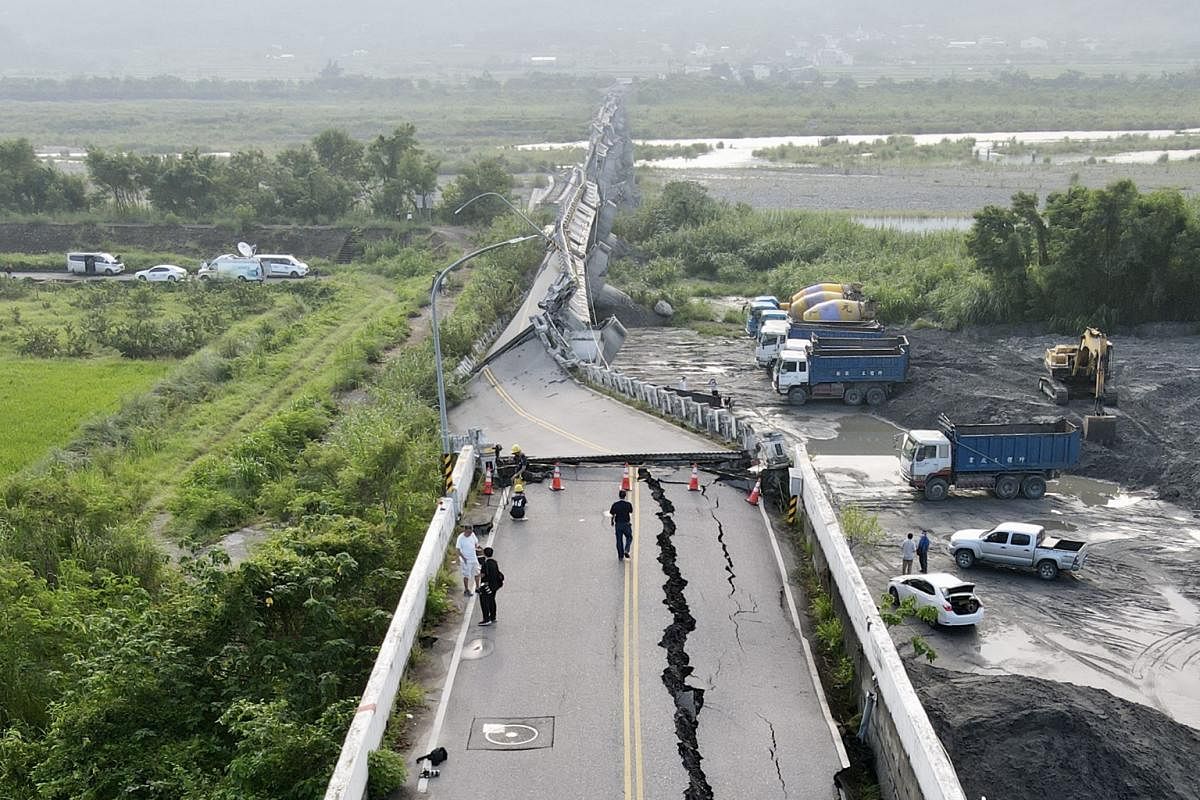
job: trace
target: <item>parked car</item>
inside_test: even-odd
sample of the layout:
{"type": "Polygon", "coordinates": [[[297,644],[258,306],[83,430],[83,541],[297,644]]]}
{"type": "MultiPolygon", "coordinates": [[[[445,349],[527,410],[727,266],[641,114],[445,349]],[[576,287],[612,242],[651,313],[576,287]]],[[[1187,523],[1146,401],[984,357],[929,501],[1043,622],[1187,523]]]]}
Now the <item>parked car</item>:
{"type": "Polygon", "coordinates": [[[983,605],[974,593],[974,585],[963,581],[956,576],[948,573],[929,573],[894,577],[889,582],[888,592],[894,604],[898,605],[909,597],[914,598],[917,606],[934,608],[937,612],[937,624],[947,626],[961,626],[976,625],[982,621],[984,613],[983,605]]]}
{"type": "Polygon", "coordinates": [[[166,264],[162,264],[151,268],[138,271],[133,275],[137,280],[154,282],[159,281],[174,282],[186,279],[188,274],[184,268],[178,266],[166,264]]]}
{"type": "Polygon", "coordinates": [[[104,252],[76,252],[67,254],[66,267],[68,273],[112,276],[122,272],[126,269],[119,256],[104,252]]]}
{"type": "Polygon", "coordinates": [[[261,254],[257,256],[267,270],[268,277],[283,277],[298,278],[306,276],[309,271],[308,265],[291,255],[271,254],[261,254]]]}
{"type": "Polygon", "coordinates": [[[205,262],[197,272],[197,277],[203,281],[215,279],[235,279],[241,281],[256,281],[261,282],[265,280],[265,270],[257,257],[231,257],[222,256],[210,262],[205,262]]]}
{"type": "Polygon", "coordinates": [[[1062,570],[1075,571],[1082,569],[1087,558],[1087,544],[1081,541],[1047,537],[1043,526],[1016,522],[1004,522],[991,529],[971,529],[961,530],[952,535],[950,541],[951,551],[959,568],[968,569],[980,562],[1002,564],[1035,569],[1043,580],[1054,580],[1062,570]]]}

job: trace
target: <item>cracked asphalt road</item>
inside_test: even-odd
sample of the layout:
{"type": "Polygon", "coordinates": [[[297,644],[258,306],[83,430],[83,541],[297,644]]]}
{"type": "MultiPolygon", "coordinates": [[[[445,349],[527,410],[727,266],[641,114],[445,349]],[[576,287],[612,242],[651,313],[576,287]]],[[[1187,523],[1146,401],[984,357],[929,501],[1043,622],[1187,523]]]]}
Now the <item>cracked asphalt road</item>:
{"type": "MultiPolygon", "coordinates": [[[[498,597],[497,626],[480,628],[476,608],[465,640],[486,639],[490,647],[473,648],[485,656],[460,662],[439,741],[451,756],[429,788],[430,797],[595,798],[834,798],[833,777],[842,765],[797,635],[782,601],[782,582],[760,511],[744,502],[744,493],[702,473],[703,492],[687,492],[690,469],[651,468],[668,504],[656,503],[646,481],[637,481],[634,556],[629,562],[616,559],[612,530],[604,516],[620,485],[621,466],[564,467],[565,492],[553,493],[547,484],[529,484],[529,518],[519,524],[504,517],[494,537],[497,557],[507,579],[498,597]],[[534,749],[467,749],[483,719],[554,717],[553,746],[534,749]],[[695,743],[689,741],[689,709],[695,707],[695,743]],[[664,539],[666,506],[675,529],[664,539]]],[[[518,440],[530,455],[593,454],[590,444],[619,452],[679,452],[717,449],[713,444],[566,381],[551,361],[524,346],[493,365],[493,377],[508,399],[483,378],[471,386],[469,400],[454,411],[455,428],[479,425],[484,416],[489,437],[506,445],[518,440]]]]}

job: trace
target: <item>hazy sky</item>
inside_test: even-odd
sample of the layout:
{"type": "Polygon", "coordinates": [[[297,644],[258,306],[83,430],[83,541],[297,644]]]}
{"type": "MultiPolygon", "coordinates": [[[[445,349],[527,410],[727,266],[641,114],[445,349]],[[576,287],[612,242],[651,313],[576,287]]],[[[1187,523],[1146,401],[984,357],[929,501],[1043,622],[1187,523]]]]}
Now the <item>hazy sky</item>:
{"type": "Polygon", "coordinates": [[[663,43],[679,51],[700,43],[741,47],[786,47],[790,41],[826,32],[847,33],[858,27],[886,33],[921,24],[930,33],[956,38],[984,36],[1122,40],[1150,49],[1165,44],[1200,43],[1200,0],[1050,0],[843,0],[836,2],[761,0],[657,0],[613,0],[592,4],[544,0],[441,0],[425,3],[378,0],[219,0],[185,4],[167,0],[0,0],[0,62],[7,71],[120,72],[120,64],[136,60],[161,66],[160,73],[172,73],[172,65],[225,58],[251,63],[285,53],[311,60],[343,56],[356,50],[387,54],[394,62],[409,54],[461,54],[465,60],[483,53],[523,53],[578,48],[617,50],[663,43]]]}

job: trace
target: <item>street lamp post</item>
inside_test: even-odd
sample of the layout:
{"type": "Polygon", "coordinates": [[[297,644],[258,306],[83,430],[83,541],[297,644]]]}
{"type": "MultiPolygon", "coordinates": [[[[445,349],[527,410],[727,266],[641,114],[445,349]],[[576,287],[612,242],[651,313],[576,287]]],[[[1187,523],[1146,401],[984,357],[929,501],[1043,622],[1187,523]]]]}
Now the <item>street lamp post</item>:
{"type": "Polygon", "coordinates": [[[542,227],[538,226],[534,221],[518,208],[502,194],[495,192],[485,192],[471,198],[463,203],[463,204],[453,212],[456,215],[475,202],[486,197],[494,197],[500,200],[529,225],[542,238],[554,246],[555,243],[542,227]]]}
{"type": "Polygon", "coordinates": [[[476,250],[463,256],[440,272],[434,280],[430,293],[431,309],[431,319],[435,354],[435,362],[441,433],[443,454],[450,454],[450,439],[447,410],[439,325],[437,309],[437,298],[443,281],[448,274],[473,258],[502,247],[518,244],[539,237],[531,234],[505,240],[476,250]]]}

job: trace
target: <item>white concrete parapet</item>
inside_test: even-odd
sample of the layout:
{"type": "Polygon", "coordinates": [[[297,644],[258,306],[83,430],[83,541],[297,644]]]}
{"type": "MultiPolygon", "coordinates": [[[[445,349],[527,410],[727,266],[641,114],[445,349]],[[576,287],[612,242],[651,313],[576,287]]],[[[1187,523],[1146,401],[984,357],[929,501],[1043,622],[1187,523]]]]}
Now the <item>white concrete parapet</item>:
{"type": "Polygon", "coordinates": [[[452,473],[452,492],[440,501],[412,567],[358,707],[343,744],[339,758],[325,794],[325,800],[362,800],[366,795],[368,776],[368,754],[379,747],[395,701],[396,694],[424,615],[429,585],[442,565],[460,512],[464,506],[475,471],[475,451],[468,445],[460,451],[458,461],[452,473]]]}
{"type": "Polygon", "coordinates": [[[965,795],[951,761],[929,720],[926,712],[909,679],[904,665],[842,532],[834,509],[803,446],[796,446],[794,461],[802,476],[802,499],[805,511],[822,550],[840,599],[876,681],[878,689],[924,800],[965,800],[965,795]]]}

